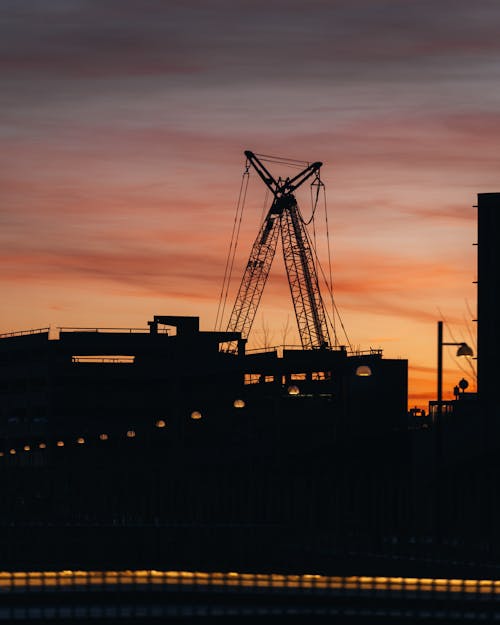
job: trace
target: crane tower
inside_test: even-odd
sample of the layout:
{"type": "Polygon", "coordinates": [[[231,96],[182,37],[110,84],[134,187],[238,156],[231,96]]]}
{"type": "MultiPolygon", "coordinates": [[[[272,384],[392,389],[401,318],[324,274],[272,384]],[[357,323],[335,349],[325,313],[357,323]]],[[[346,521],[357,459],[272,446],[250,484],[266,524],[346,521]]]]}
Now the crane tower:
{"type": "Polygon", "coordinates": [[[279,235],[281,234],[283,255],[301,343],[304,349],[324,348],[330,346],[330,341],[326,315],[320,291],[314,258],[306,227],[294,195],[296,189],[314,175],[319,181],[319,173],[322,163],[316,162],[309,165],[293,178],[275,179],[257,156],[250,151],[245,151],[245,156],[271,192],[273,200],[252,247],[230,318],[227,330],[231,332],[241,332],[242,338],[247,338],[250,332],[275,254],[279,235]]]}

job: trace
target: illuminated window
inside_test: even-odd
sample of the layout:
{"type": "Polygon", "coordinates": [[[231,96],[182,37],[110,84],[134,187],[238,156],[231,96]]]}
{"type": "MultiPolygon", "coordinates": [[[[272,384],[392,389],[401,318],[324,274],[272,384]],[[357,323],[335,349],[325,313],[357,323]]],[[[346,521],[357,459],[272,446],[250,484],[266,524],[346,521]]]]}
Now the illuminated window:
{"type": "Polygon", "coordinates": [[[321,371],[311,372],[311,379],[314,381],[328,380],[331,379],[331,373],[329,372],[321,371]]]}
{"type": "Polygon", "coordinates": [[[247,385],[256,384],[260,382],[261,376],[260,374],[249,373],[245,373],[244,378],[244,384],[247,385]]]}
{"type": "Polygon", "coordinates": [[[290,379],[294,381],[297,381],[306,380],[306,373],[293,373],[290,375],[290,379]]]}
{"type": "Polygon", "coordinates": [[[235,399],[233,403],[233,406],[236,408],[240,409],[245,407],[245,401],[242,399],[235,399]]]}
{"type": "Polygon", "coordinates": [[[72,355],[72,363],[100,364],[133,364],[135,360],[135,355],[72,355]]]}
{"type": "Polygon", "coordinates": [[[108,440],[108,435],[106,433],[102,433],[99,435],[99,439],[103,441],[108,440]]]}
{"type": "Polygon", "coordinates": [[[274,376],[272,375],[266,375],[264,378],[264,382],[267,383],[275,382],[274,381],[274,376]]]}
{"type": "Polygon", "coordinates": [[[166,424],[165,420],[161,419],[160,419],[156,421],[155,426],[158,428],[163,428],[167,425],[166,424]]]}
{"type": "Polygon", "coordinates": [[[77,440],[78,445],[79,444],[83,444],[85,443],[85,439],[83,437],[79,437],[77,440]]]}
{"type": "Polygon", "coordinates": [[[127,437],[130,438],[134,438],[136,436],[136,432],[133,430],[128,430],[126,434],[127,437]]]}
{"type": "Polygon", "coordinates": [[[202,418],[202,416],[201,412],[197,411],[193,411],[190,416],[191,419],[194,420],[198,420],[202,418]]]}

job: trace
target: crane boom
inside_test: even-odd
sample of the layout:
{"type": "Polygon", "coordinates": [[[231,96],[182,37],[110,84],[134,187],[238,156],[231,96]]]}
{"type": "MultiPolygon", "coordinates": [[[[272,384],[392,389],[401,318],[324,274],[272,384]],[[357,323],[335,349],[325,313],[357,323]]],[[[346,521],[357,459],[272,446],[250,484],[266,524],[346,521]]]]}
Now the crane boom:
{"type": "Polygon", "coordinates": [[[274,199],[252,247],[231,315],[228,326],[228,332],[241,332],[242,338],[248,338],[275,254],[278,236],[281,232],[283,254],[301,342],[304,349],[324,347],[330,343],[325,311],[322,300],[312,251],[307,233],[293,192],[308,179],[319,171],[322,163],[316,162],[309,165],[293,178],[275,179],[255,154],[245,150],[246,157],[273,195],[274,199]]]}
{"type": "Polygon", "coordinates": [[[283,212],[281,219],[281,230],[283,254],[301,342],[304,349],[310,349],[329,345],[330,341],[325,311],[321,295],[312,251],[306,229],[301,217],[297,203],[293,202],[287,210],[283,212]]]}
{"type": "Polygon", "coordinates": [[[228,331],[241,332],[242,338],[247,338],[250,332],[275,254],[279,232],[279,216],[275,211],[275,202],[267,215],[253,244],[230,318],[228,326],[228,331]]]}

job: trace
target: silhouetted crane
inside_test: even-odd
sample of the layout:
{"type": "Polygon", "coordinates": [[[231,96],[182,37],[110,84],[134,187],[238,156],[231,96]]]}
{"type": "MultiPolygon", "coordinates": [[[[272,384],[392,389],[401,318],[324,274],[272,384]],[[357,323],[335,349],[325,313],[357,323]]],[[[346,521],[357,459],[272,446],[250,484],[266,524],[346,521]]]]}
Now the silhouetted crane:
{"type": "Polygon", "coordinates": [[[294,195],[295,190],[307,180],[314,175],[319,179],[319,173],[322,163],[316,162],[309,165],[293,178],[275,179],[257,156],[250,151],[245,151],[246,157],[273,195],[273,201],[252,247],[227,328],[228,332],[241,332],[242,338],[248,338],[269,273],[275,253],[279,234],[281,233],[283,254],[302,347],[308,349],[327,347],[330,343],[327,320],[319,286],[315,263],[305,224],[294,195]]]}

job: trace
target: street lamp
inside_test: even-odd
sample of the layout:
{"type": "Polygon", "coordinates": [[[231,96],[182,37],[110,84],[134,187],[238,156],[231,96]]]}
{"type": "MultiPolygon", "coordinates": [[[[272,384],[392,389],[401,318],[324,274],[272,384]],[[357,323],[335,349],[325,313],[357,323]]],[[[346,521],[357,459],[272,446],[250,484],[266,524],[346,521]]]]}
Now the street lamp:
{"type": "Polygon", "coordinates": [[[443,342],[443,322],[438,320],[438,342],[437,365],[437,411],[434,424],[435,430],[435,500],[434,505],[436,542],[440,545],[442,537],[442,498],[443,486],[441,482],[442,478],[443,449],[442,440],[442,409],[443,405],[442,390],[443,364],[443,346],[458,346],[457,356],[473,356],[473,350],[466,342],[443,342]]]}
{"type": "MultiPolygon", "coordinates": [[[[437,367],[437,410],[436,421],[439,422],[442,415],[442,408],[443,404],[442,391],[443,363],[443,346],[458,346],[457,356],[473,356],[473,350],[466,342],[443,342],[443,321],[438,321],[438,344],[437,367]]],[[[439,423],[435,424],[439,427],[439,423]]]]}

